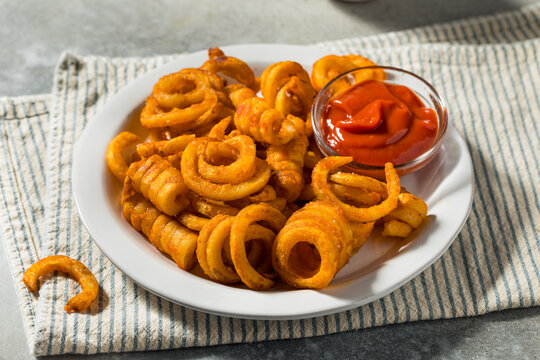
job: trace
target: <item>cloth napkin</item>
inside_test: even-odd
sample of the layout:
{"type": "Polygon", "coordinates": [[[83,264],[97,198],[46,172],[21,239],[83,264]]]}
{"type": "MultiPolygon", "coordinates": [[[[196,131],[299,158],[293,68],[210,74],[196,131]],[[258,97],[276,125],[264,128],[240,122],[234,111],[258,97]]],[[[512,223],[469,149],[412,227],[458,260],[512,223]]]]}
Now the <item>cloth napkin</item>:
{"type": "Polygon", "coordinates": [[[1,234],[17,291],[30,348],[37,355],[152,350],[316,336],[375,326],[419,320],[473,316],[503,309],[534,306],[540,304],[540,245],[539,238],[540,218],[539,186],[540,156],[540,5],[534,5],[512,12],[377,36],[317,44],[335,53],[361,53],[380,64],[405,68],[429,80],[447,101],[450,120],[466,141],[474,162],[475,192],[472,212],[462,231],[448,251],[435,263],[407,284],[383,298],[353,310],[312,319],[291,321],[256,321],[227,318],[194,311],[159,298],[140,287],[115,268],[94,244],[79,219],[72,196],[71,175],[73,147],[88,121],[115,92],[141,74],[176,57],[114,59],[99,57],[80,57],[65,52],[55,71],[52,95],[0,99],[0,204],[1,234]],[[64,277],[52,277],[43,283],[38,297],[28,291],[21,281],[24,270],[37,260],[50,254],[65,254],[83,262],[97,275],[102,291],[89,313],[67,314],[63,309],[64,303],[79,290],[75,281],[64,277]]]}

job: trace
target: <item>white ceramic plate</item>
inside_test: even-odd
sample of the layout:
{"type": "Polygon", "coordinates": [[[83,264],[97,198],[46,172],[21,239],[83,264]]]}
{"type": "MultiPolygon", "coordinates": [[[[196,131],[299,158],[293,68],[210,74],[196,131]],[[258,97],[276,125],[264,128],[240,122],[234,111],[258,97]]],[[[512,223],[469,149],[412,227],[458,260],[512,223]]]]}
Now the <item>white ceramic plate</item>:
{"type": "MultiPolygon", "coordinates": [[[[295,319],[312,317],[347,310],[383,297],[410,280],[430,265],[446,251],[463,226],[471,207],[473,192],[473,176],[471,160],[466,145],[453,127],[449,127],[445,142],[437,157],[425,168],[402,179],[403,185],[411,192],[426,200],[429,208],[429,220],[415,236],[415,240],[403,249],[389,247],[388,243],[371,239],[336,276],[328,288],[320,291],[277,289],[259,292],[243,288],[223,285],[201,278],[179,269],[174,262],[165,257],[121,217],[120,186],[106,168],[105,155],[107,145],[114,136],[128,127],[134,112],[141,107],[156,81],[162,76],[186,67],[198,67],[207,59],[206,50],[182,57],[142,76],[118,92],[89,124],[76,145],[72,175],[73,189],[78,209],[83,222],[96,243],[106,256],[123,272],[137,283],[152,292],[169,300],[197,310],[227,316],[254,319],[295,319]]],[[[299,62],[310,72],[312,62],[326,54],[316,47],[281,45],[243,45],[223,47],[226,54],[238,57],[250,64],[258,75],[268,65],[277,61],[292,60],[299,62]]]]}

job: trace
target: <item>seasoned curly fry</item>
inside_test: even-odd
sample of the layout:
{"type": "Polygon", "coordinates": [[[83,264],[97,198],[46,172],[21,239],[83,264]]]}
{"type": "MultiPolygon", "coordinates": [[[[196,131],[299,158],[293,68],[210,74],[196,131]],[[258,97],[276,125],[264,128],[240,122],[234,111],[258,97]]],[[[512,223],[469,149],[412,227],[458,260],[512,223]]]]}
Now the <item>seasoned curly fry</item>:
{"type": "Polygon", "coordinates": [[[268,289],[274,285],[274,281],[260,274],[253,268],[249,262],[246,254],[245,243],[247,235],[248,227],[252,224],[259,221],[265,221],[271,228],[274,232],[278,232],[283,226],[285,222],[285,216],[279,211],[265,203],[261,203],[248,206],[240,211],[235,218],[231,230],[230,240],[231,256],[236,270],[241,279],[249,288],[260,290],[268,289]]]}
{"type": "Polygon", "coordinates": [[[217,139],[218,140],[224,140],[226,131],[232,120],[232,116],[227,116],[221,120],[211,128],[210,132],[208,133],[208,137],[217,139]]]}
{"type": "Polygon", "coordinates": [[[263,188],[267,183],[270,177],[270,169],[266,162],[256,158],[255,161],[255,172],[252,177],[242,182],[235,184],[223,184],[215,183],[205,180],[198,172],[197,166],[208,141],[208,138],[198,138],[188,145],[182,157],[181,166],[181,172],[187,187],[201,196],[215,200],[227,201],[239,199],[252,194],[263,188]]]}
{"type": "Polygon", "coordinates": [[[23,281],[30,291],[35,292],[38,290],[38,282],[39,278],[54,271],[60,271],[69,274],[77,280],[82,289],[79,294],[69,299],[64,308],[66,312],[83,312],[89,308],[98,295],[99,289],[99,285],[95,277],[85,265],[78,261],[63,255],[53,255],[44,258],[36,262],[26,270],[23,277],[23,281]]]}
{"type": "Polygon", "coordinates": [[[236,110],[240,103],[241,103],[245,100],[256,97],[256,92],[249,88],[240,84],[232,84],[226,86],[224,90],[227,95],[231,101],[236,110]]]}
{"type": "Polygon", "coordinates": [[[330,175],[330,180],[333,182],[344,186],[361,189],[366,190],[364,191],[374,192],[386,197],[387,190],[386,185],[382,182],[376,179],[369,177],[361,175],[350,173],[346,173],[338,172],[330,175]]]}
{"type": "Polygon", "coordinates": [[[209,219],[202,217],[196,215],[191,213],[188,211],[184,211],[176,216],[176,219],[183,225],[187,228],[194,231],[201,231],[202,228],[206,225],[209,220],[209,219]]]}
{"type": "Polygon", "coordinates": [[[198,196],[194,195],[190,202],[192,210],[197,212],[202,215],[212,218],[215,216],[222,214],[227,215],[236,215],[239,211],[239,209],[228,205],[222,202],[213,201],[213,200],[204,199],[198,196]]]}
{"type": "Polygon", "coordinates": [[[368,239],[374,227],[375,222],[362,223],[354,222],[350,222],[351,228],[353,235],[353,254],[357,252],[365,243],[368,239]]]}
{"type": "Polygon", "coordinates": [[[381,197],[378,193],[366,191],[363,189],[351,187],[330,182],[329,184],[332,191],[339,199],[343,201],[359,207],[366,207],[373,206],[377,204],[381,201],[381,197]]]}
{"type": "MultiPolygon", "coordinates": [[[[228,262],[233,260],[227,259],[227,254],[230,254],[230,232],[235,218],[224,215],[218,215],[209,221],[201,231],[198,238],[197,253],[198,261],[206,275],[217,281],[225,283],[235,283],[241,280],[236,272],[232,263],[226,264],[228,262]]],[[[251,225],[248,229],[245,240],[246,244],[252,240],[259,240],[258,242],[254,242],[250,249],[248,256],[249,263],[253,266],[257,266],[259,271],[264,272],[270,271],[271,261],[270,257],[272,244],[275,234],[270,230],[258,225],[251,225]],[[266,252],[266,261],[261,261],[263,257],[266,252]],[[263,244],[262,248],[254,244],[263,244]],[[260,263],[258,267],[255,263],[260,263]]]]}
{"type": "Polygon", "coordinates": [[[285,116],[291,114],[299,117],[307,121],[313,103],[317,93],[309,82],[303,82],[297,76],[293,76],[278,92],[275,99],[275,108],[285,116]]]}
{"type": "Polygon", "coordinates": [[[287,201],[283,198],[278,198],[275,189],[270,185],[266,185],[263,189],[258,192],[246,197],[232,201],[229,201],[228,204],[236,208],[241,209],[249,205],[263,202],[267,203],[272,206],[279,210],[285,207],[287,201]]]}
{"type": "Polygon", "coordinates": [[[141,158],[146,158],[151,156],[155,154],[165,157],[175,155],[184,150],[191,141],[195,139],[196,135],[192,134],[178,136],[169,140],[146,142],[137,145],[137,152],[141,158]]]}
{"type": "Polygon", "coordinates": [[[285,282],[295,287],[320,289],[327,286],[337,273],[349,260],[353,253],[354,242],[351,227],[340,208],[330,203],[316,201],[308,204],[303,208],[293,213],[277,236],[273,246],[272,257],[274,268],[285,282]]]}
{"type": "MultiPolygon", "coordinates": [[[[265,69],[261,76],[261,92],[265,100],[268,100],[269,105],[273,107],[276,103],[276,99],[280,90],[294,77],[295,77],[307,87],[306,93],[311,88],[309,75],[299,63],[291,61],[284,61],[282,62],[274,63],[265,69]]],[[[299,106],[300,102],[297,98],[297,103],[299,106]]],[[[313,91],[313,99],[315,95],[315,91],[313,91]]],[[[290,84],[291,87],[296,85],[290,84]]]]}
{"type": "Polygon", "coordinates": [[[420,226],[427,215],[427,206],[423,200],[409,193],[400,193],[398,199],[398,207],[383,218],[384,224],[383,236],[388,236],[407,237],[412,231],[420,226]]]}
{"type": "Polygon", "coordinates": [[[186,208],[189,204],[187,197],[188,190],[183,181],[180,171],[176,168],[167,160],[156,154],[148,158],[132,164],[128,169],[127,176],[132,180],[134,189],[139,192],[152,201],[159,210],[169,215],[174,216],[186,208]]]}
{"type": "Polygon", "coordinates": [[[211,139],[204,142],[200,150],[202,154],[198,159],[197,170],[200,176],[205,180],[213,183],[222,184],[230,183],[231,184],[239,184],[253,177],[256,170],[256,148],[252,139],[248,136],[240,135],[228,139],[221,142],[211,139]],[[215,157],[216,152],[217,155],[224,154],[227,159],[235,158],[232,163],[225,165],[213,165],[207,161],[215,157]],[[208,151],[213,146],[218,146],[218,151],[208,151]]]}
{"type": "MultiPolygon", "coordinates": [[[[314,88],[319,91],[329,82],[336,77],[350,70],[361,67],[376,66],[376,64],[366,58],[359,55],[347,55],[345,56],[329,55],[320,59],[313,64],[313,68],[311,76],[311,82],[314,88]]],[[[356,82],[360,82],[368,79],[385,80],[387,76],[381,68],[362,72],[357,75],[356,82]]],[[[344,84],[344,86],[351,86],[348,84],[344,84]]]]}
{"type": "Polygon", "coordinates": [[[235,101],[235,94],[243,90],[237,89],[228,96],[233,100],[233,104],[237,103],[234,119],[235,126],[244,134],[251,136],[257,141],[268,144],[279,145],[285,144],[291,140],[300,126],[304,126],[303,121],[298,117],[291,115],[284,116],[281,112],[272,108],[270,104],[265,100],[254,96],[250,97],[245,92],[240,96],[241,102],[235,101]]]}
{"type": "Polygon", "coordinates": [[[316,195],[319,200],[327,201],[338,205],[343,209],[348,219],[357,222],[369,222],[374,221],[388,214],[397,207],[399,193],[401,189],[398,175],[391,163],[385,164],[385,173],[387,181],[388,195],[384,201],[377,205],[372,206],[368,208],[360,208],[345,203],[338,198],[332,191],[328,182],[328,173],[352,161],[352,157],[338,157],[334,156],[325,158],[319,162],[313,171],[312,178],[312,185],[316,195]]]}
{"type": "Polygon", "coordinates": [[[124,131],[117,135],[109,144],[107,148],[106,154],[106,158],[107,164],[110,170],[119,180],[124,181],[129,165],[124,156],[125,149],[131,145],[140,142],[140,138],[136,135],[128,131],[124,131]]]}
{"type": "Polygon", "coordinates": [[[142,232],[157,249],[171,256],[171,257],[181,269],[188,270],[192,268],[195,264],[195,251],[197,238],[196,234],[182,225],[172,218],[162,213],[148,200],[138,194],[131,196],[125,196],[122,203],[124,218],[138,231],[142,232]]]}
{"type": "Polygon", "coordinates": [[[252,195],[248,197],[251,203],[266,202],[271,201],[276,199],[277,195],[275,190],[272,186],[268,185],[266,185],[260,192],[252,195]]]}
{"type": "Polygon", "coordinates": [[[218,116],[229,100],[226,95],[222,92],[224,81],[216,75],[203,69],[184,69],[179,72],[162,77],[154,87],[152,95],[147,99],[146,104],[141,113],[141,124],[148,128],[174,127],[176,131],[195,129],[208,124],[218,116]]]}
{"type": "Polygon", "coordinates": [[[160,106],[166,108],[185,108],[193,104],[200,103],[204,99],[209,88],[216,90],[221,90],[224,85],[224,81],[216,75],[210,72],[204,70],[191,68],[192,69],[183,69],[178,72],[164,76],[155,84],[152,94],[160,106]]]}
{"type": "Polygon", "coordinates": [[[230,56],[226,56],[220,48],[210,48],[208,51],[209,60],[204,63],[201,68],[214,73],[220,73],[232,78],[249,87],[255,87],[255,77],[253,72],[247,64],[241,60],[230,56]]]}
{"type": "Polygon", "coordinates": [[[147,97],[146,104],[141,113],[141,124],[148,128],[154,128],[173,127],[178,131],[184,131],[201,127],[208,124],[216,118],[222,110],[223,106],[219,101],[218,95],[215,90],[211,89],[205,93],[205,98],[200,102],[186,108],[173,108],[169,110],[161,108],[154,97],[147,97]]]}
{"type": "Polygon", "coordinates": [[[267,155],[266,160],[273,171],[276,185],[279,196],[283,197],[290,203],[298,199],[304,187],[305,183],[303,174],[304,160],[304,155],[307,149],[308,144],[308,140],[302,128],[290,142],[284,145],[270,145],[267,150],[267,155]]]}
{"type": "Polygon", "coordinates": [[[310,169],[313,169],[316,165],[322,158],[322,156],[321,155],[310,150],[308,150],[304,155],[304,166],[310,169]]]}

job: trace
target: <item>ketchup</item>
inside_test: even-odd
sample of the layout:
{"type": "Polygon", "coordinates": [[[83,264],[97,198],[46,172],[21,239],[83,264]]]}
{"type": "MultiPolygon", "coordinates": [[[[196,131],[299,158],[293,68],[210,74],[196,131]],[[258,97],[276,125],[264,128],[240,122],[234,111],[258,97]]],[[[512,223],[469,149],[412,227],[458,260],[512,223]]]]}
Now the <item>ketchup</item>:
{"type": "Polygon", "coordinates": [[[367,165],[382,166],[387,162],[392,162],[395,166],[412,160],[429,149],[434,142],[437,133],[438,123],[437,116],[434,110],[426,107],[414,92],[405,86],[389,84],[378,80],[367,80],[351,87],[327,104],[324,110],[322,120],[322,130],[325,141],[336,152],[341,155],[353,157],[354,161],[367,165]]]}

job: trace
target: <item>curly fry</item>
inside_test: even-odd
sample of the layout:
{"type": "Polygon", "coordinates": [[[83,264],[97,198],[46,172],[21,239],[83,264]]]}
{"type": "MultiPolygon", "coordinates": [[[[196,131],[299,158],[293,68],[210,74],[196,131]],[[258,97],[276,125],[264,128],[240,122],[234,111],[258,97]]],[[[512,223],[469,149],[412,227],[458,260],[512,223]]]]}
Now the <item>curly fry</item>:
{"type": "Polygon", "coordinates": [[[323,157],[322,155],[317,152],[316,152],[309,150],[304,154],[304,165],[306,168],[313,169],[316,165],[323,157]]]}
{"type": "Polygon", "coordinates": [[[247,228],[252,224],[258,221],[264,221],[277,233],[283,226],[286,220],[284,215],[279,211],[267,204],[263,203],[259,203],[247,207],[241,210],[235,218],[231,230],[230,241],[231,255],[235,268],[242,281],[251,289],[262,290],[270,288],[274,285],[274,281],[258,273],[251,265],[248,260],[246,253],[245,245],[247,228]]]}
{"type": "Polygon", "coordinates": [[[106,154],[106,158],[107,164],[110,170],[119,180],[124,181],[129,165],[124,156],[124,152],[127,147],[141,141],[140,138],[136,135],[128,131],[124,131],[117,135],[109,144],[107,148],[106,154]]]}
{"type": "Polygon", "coordinates": [[[357,252],[365,243],[368,239],[374,227],[375,222],[362,223],[354,222],[350,223],[353,236],[353,254],[357,252]]]}
{"type": "Polygon", "coordinates": [[[225,261],[223,259],[223,248],[230,233],[230,228],[234,219],[234,218],[224,215],[217,215],[209,221],[201,230],[198,237],[196,253],[198,261],[205,274],[214,280],[224,283],[235,283],[240,281],[240,279],[236,272],[230,267],[225,265],[225,261]],[[213,246],[219,250],[215,252],[214,259],[214,269],[211,270],[207,260],[207,250],[209,239],[213,234],[213,246]]]}
{"type": "Polygon", "coordinates": [[[155,154],[165,157],[175,155],[184,150],[191,141],[195,139],[196,136],[193,134],[189,134],[185,135],[181,135],[168,140],[155,141],[149,142],[145,142],[137,145],[137,152],[141,158],[147,158],[155,154]]]}
{"type": "Polygon", "coordinates": [[[198,158],[197,171],[204,180],[214,183],[221,184],[237,184],[245,181],[251,178],[254,174],[256,170],[256,148],[252,139],[244,135],[239,135],[220,142],[213,139],[209,139],[203,143],[200,149],[202,155],[198,158]],[[225,165],[213,165],[206,160],[210,160],[221,154],[226,154],[222,158],[235,159],[232,163],[225,165]],[[208,151],[214,147],[215,151],[208,151]]]}
{"type": "Polygon", "coordinates": [[[377,204],[381,201],[381,197],[378,193],[374,192],[370,192],[363,189],[356,188],[334,183],[330,182],[329,184],[332,191],[339,199],[346,202],[359,207],[373,206],[377,204]]]}
{"type": "Polygon", "coordinates": [[[376,179],[369,177],[361,175],[350,173],[338,172],[330,175],[330,180],[338,184],[352,188],[361,189],[370,192],[374,192],[386,197],[387,189],[386,185],[382,182],[376,179]]]}
{"type": "Polygon", "coordinates": [[[427,215],[427,206],[423,200],[409,193],[400,193],[398,199],[398,207],[383,218],[384,225],[383,236],[388,236],[407,237],[412,231],[420,226],[427,215]]]}
{"type": "Polygon", "coordinates": [[[187,187],[201,196],[215,200],[227,201],[239,199],[252,194],[263,188],[267,183],[270,176],[270,169],[266,162],[256,158],[255,161],[255,172],[253,176],[244,181],[237,184],[222,184],[214,183],[204,179],[198,172],[198,164],[209,138],[199,138],[190,143],[184,152],[181,162],[181,172],[187,187]]]}
{"type": "Polygon", "coordinates": [[[208,199],[204,199],[196,195],[193,195],[191,201],[191,209],[202,215],[212,218],[215,216],[222,214],[229,215],[236,215],[239,211],[239,209],[228,205],[222,202],[215,201],[208,199]]]}
{"type": "Polygon", "coordinates": [[[256,97],[256,92],[251,89],[247,87],[240,84],[232,84],[226,86],[224,90],[233,105],[236,109],[239,105],[241,103],[245,100],[256,97]]]}
{"type": "MultiPolygon", "coordinates": [[[[266,185],[263,189],[249,196],[239,199],[228,202],[228,204],[236,208],[241,209],[252,204],[264,202],[274,205],[285,199],[278,198],[275,189],[270,185],[266,185]]],[[[277,208],[279,207],[273,206],[277,208]]]]}
{"type": "Polygon", "coordinates": [[[163,76],[159,80],[154,86],[152,94],[160,106],[166,108],[184,108],[193,104],[201,102],[205,97],[205,95],[209,88],[220,90],[224,87],[224,81],[216,75],[211,72],[199,69],[187,68],[175,73],[163,76]]]}
{"type": "Polygon", "coordinates": [[[174,216],[186,208],[189,204],[187,197],[188,190],[185,185],[180,171],[176,168],[167,160],[156,154],[148,158],[131,164],[126,175],[133,181],[133,187],[136,191],[141,193],[151,201],[161,211],[169,215],[174,216]]]}
{"type": "Polygon", "coordinates": [[[269,104],[263,99],[256,97],[242,101],[237,107],[234,119],[235,126],[243,133],[251,136],[257,141],[268,144],[279,145],[285,144],[293,138],[297,128],[304,125],[301,119],[292,115],[283,116],[278,110],[271,108],[269,104]]]}
{"type": "Polygon", "coordinates": [[[213,126],[208,134],[208,137],[217,139],[218,140],[224,140],[225,138],[225,133],[232,120],[232,116],[227,116],[214,125],[213,126]]]}
{"type": "Polygon", "coordinates": [[[224,106],[231,104],[227,97],[222,91],[225,82],[215,74],[201,69],[184,69],[179,72],[162,77],[154,87],[152,94],[147,100],[140,117],[141,124],[148,128],[155,128],[174,127],[174,131],[184,131],[192,129],[196,129],[208,124],[219,116],[224,106]]]}
{"type": "Polygon", "coordinates": [[[278,198],[266,202],[262,202],[271,206],[279,211],[281,211],[285,208],[287,204],[287,200],[284,198],[278,197],[278,198]]]}
{"type": "Polygon", "coordinates": [[[272,258],[274,267],[284,281],[293,286],[303,288],[312,288],[319,289],[327,286],[337,273],[349,260],[352,255],[354,246],[353,234],[350,224],[345,217],[342,209],[330,203],[316,201],[308,204],[303,208],[293,213],[279,233],[274,242],[272,253],[272,258]]]}
{"type": "Polygon", "coordinates": [[[398,175],[391,163],[385,164],[385,174],[387,182],[388,192],[387,198],[379,204],[366,208],[359,208],[345,203],[338,198],[332,191],[328,182],[328,175],[329,171],[334,170],[352,161],[352,157],[342,157],[335,156],[325,158],[319,162],[313,171],[312,176],[312,184],[314,192],[319,200],[327,201],[338,205],[343,209],[348,219],[357,222],[369,222],[374,221],[388,214],[397,207],[399,193],[401,189],[398,175]]]}
{"type": "Polygon", "coordinates": [[[248,197],[251,202],[251,203],[266,202],[271,201],[276,199],[277,195],[274,188],[270,185],[266,185],[261,191],[248,197]]]}
{"type": "MultiPolygon", "coordinates": [[[[276,103],[276,99],[280,90],[295,76],[301,83],[305,84],[307,91],[311,88],[310,83],[310,79],[308,74],[299,63],[291,61],[285,61],[281,62],[275,63],[265,69],[261,76],[261,92],[264,98],[272,108],[276,103]]],[[[293,87],[296,86],[292,84],[289,86],[293,87]]],[[[315,95],[314,90],[312,95],[315,95]]]]}
{"type": "Polygon", "coordinates": [[[267,150],[267,156],[266,160],[270,167],[274,172],[278,194],[286,199],[288,203],[294,202],[300,196],[305,184],[303,173],[304,161],[304,155],[307,149],[308,144],[308,140],[303,131],[303,126],[302,130],[288,143],[284,145],[270,145],[267,150]]]}
{"type": "Polygon", "coordinates": [[[310,82],[302,82],[298,76],[292,76],[286,84],[282,86],[277,93],[274,103],[277,110],[281,112],[284,116],[292,114],[301,118],[304,120],[308,119],[312,105],[317,94],[314,88],[312,87],[310,82]]]}
{"type": "MultiPolygon", "coordinates": [[[[162,213],[149,201],[138,193],[132,196],[124,196],[122,201],[123,213],[124,218],[138,231],[142,232],[157,249],[171,256],[171,257],[181,269],[188,270],[192,268],[195,264],[195,251],[197,238],[196,234],[182,225],[172,218],[162,213]]],[[[129,186],[127,182],[124,186],[129,186]]]]}
{"type": "MultiPolygon", "coordinates": [[[[314,88],[319,91],[329,82],[336,77],[352,69],[377,65],[368,59],[359,55],[347,55],[345,56],[329,55],[318,60],[313,64],[313,68],[311,76],[311,82],[314,88]]],[[[356,82],[359,82],[370,79],[382,80],[386,80],[386,75],[382,69],[365,70],[357,74],[356,82]]]]}
{"type": "Polygon", "coordinates": [[[32,292],[38,291],[38,282],[39,278],[54,271],[60,271],[69,274],[77,280],[82,289],[79,294],[69,299],[64,308],[66,312],[70,313],[75,312],[83,312],[89,308],[98,295],[99,289],[99,284],[95,277],[85,265],[78,261],[64,255],[53,255],[44,258],[36,262],[26,270],[23,276],[23,281],[27,287],[32,292]]]}
{"type": "Polygon", "coordinates": [[[201,68],[214,73],[220,73],[234,79],[243,84],[249,87],[253,87],[255,84],[255,77],[253,72],[249,66],[244,62],[237,58],[225,55],[221,49],[217,48],[209,48],[208,53],[209,59],[201,67],[201,68]]]}
{"type": "MultiPolygon", "coordinates": [[[[201,231],[198,238],[197,253],[197,257],[202,269],[210,278],[223,283],[235,283],[241,280],[234,268],[233,264],[226,260],[228,252],[230,255],[230,232],[235,218],[225,215],[217,215],[209,221],[201,231]]],[[[269,271],[271,264],[271,259],[270,259],[272,243],[275,235],[271,230],[258,225],[251,225],[248,229],[245,240],[247,246],[249,241],[250,249],[247,257],[252,266],[257,266],[259,272],[269,271]],[[251,240],[260,240],[252,244],[251,240]],[[263,248],[259,247],[258,244],[262,244],[263,248]],[[266,258],[264,258],[264,253],[266,253],[266,258]]]]}
{"type": "Polygon", "coordinates": [[[203,100],[186,108],[173,108],[169,110],[165,108],[160,107],[158,101],[152,96],[147,98],[145,106],[142,111],[140,117],[141,125],[148,128],[154,128],[173,127],[178,131],[184,131],[201,127],[208,124],[216,118],[220,113],[223,107],[219,100],[217,92],[212,89],[208,89],[205,93],[203,100]]]}
{"type": "Polygon", "coordinates": [[[208,223],[209,219],[207,218],[201,217],[191,213],[188,211],[184,211],[176,216],[176,219],[183,225],[187,228],[194,231],[200,231],[208,223]]]}

